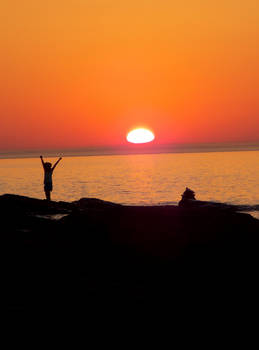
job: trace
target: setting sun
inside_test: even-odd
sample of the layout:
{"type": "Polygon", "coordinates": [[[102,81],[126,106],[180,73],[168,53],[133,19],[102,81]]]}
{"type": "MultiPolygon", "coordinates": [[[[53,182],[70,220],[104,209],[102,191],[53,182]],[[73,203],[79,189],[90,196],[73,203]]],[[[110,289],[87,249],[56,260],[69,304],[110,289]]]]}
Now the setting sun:
{"type": "Polygon", "coordinates": [[[133,143],[145,143],[153,141],[155,137],[153,133],[150,130],[142,128],[138,128],[131,131],[127,134],[127,141],[133,143]]]}

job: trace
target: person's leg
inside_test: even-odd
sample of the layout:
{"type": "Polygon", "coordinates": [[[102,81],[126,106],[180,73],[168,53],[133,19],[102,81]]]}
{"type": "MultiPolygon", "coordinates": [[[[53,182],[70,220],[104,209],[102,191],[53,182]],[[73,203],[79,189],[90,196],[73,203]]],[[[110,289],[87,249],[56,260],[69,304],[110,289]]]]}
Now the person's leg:
{"type": "Polygon", "coordinates": [[[50,191],[45,189],[46,200],[50,201],[51,200],[50,197],[50,191]]]}

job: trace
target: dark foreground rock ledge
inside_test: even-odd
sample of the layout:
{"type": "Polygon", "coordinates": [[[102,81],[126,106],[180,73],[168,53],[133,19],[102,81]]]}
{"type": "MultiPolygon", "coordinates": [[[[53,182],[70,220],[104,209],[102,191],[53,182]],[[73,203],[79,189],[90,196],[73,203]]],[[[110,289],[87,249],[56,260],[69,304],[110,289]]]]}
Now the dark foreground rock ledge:
{"type": "Polygon", "coordinates": [[[80,310],[112,307],[113,309],[148,304],[156,305],[173,303],[175,308],[182,306],[182,301],[185,300],[185,306],[204,305],[212,302],[222,302],[231,297],[230,303],[239,298],[249,297],[249,302],[257,298],[258,289],[256,277],[259,265],[259,221],[247,214],[239,213],[234,209],[224,205],[168,206],[141,207],[125,206],[99,200],[85,198],[75,202],[47,202],[43,200],[13,195],[1,195],[0,200],[1,230],[1,246],[3,250],[4,272],[2,279],[5,295],[2,299],[3,306],[10,310],[32,310],[36,309],[63,310],[80,310]]]}

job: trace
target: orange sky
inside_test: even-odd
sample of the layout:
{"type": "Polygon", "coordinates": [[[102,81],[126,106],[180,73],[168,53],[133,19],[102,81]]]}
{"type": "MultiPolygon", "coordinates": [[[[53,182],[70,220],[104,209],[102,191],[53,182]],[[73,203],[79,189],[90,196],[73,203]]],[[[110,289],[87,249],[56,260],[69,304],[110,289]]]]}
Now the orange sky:
{"type": "Polygon", "coordinates": [[[0,41],[1,45],[0,64],[0,149],[12,149],[52,147],[75,147],[126,144],[126,132],[136,126],[147,126],[155,132],[157,143],[182,143],[236,141],[259,141],[259,0],[220,0],[216,1],[200,0],[173,1],[167,0],[1,0],[0,41]]]}

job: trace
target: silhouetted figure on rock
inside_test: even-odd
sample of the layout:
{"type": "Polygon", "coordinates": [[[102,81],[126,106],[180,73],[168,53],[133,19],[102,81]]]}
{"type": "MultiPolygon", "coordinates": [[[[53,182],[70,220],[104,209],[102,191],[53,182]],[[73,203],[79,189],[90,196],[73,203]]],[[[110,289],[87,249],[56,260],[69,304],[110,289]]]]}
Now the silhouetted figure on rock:
{"type": "Polygon", "coordinates": [[[195,196],[195,192],[187,187],[186,188],[184,192],[183,192],[181,201],[179,203],[180,206],[187,205],[194,200],[196,200],[195,196]]]}
{"type": "Polygon", "coordinates": [[[54,170],[57,165],[62,158],[60,157],[53,167],[52,168],[52,164],[48,162],[44,162],[43,158],[41,155],[40,157],[44,171],[44,189],[46,197],[46,200],[50,201],[51,199],[51,198],[50,194],[53,189],[52,176],[54,170]]]}

